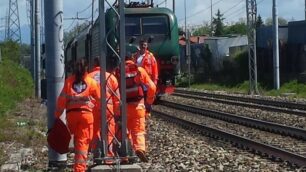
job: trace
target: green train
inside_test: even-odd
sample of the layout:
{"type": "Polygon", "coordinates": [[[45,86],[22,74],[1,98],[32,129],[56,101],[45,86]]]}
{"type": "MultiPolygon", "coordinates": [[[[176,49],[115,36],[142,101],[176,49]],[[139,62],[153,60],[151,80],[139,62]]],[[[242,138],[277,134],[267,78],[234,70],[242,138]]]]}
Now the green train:
{"type": "MultiPolygon", "coordinates": [[[[140,7],[141,6],[134,7],[131,5],[127,5],[125,9],[125,21],[126,51],[133,53],[138,50],[138,44],[140,40],[147,40],[149,44],[149,49],[154,55],[158,63],[159,75],[158,92],[159,94],[172,93],[174,89],[175,80],[175,76],[177,72],[179,59],[178,30],[178,26],[176,17],[171,10],[164,8],[140,7]]],[[[71,67],[74,61],[79,58],[88,58],[91,69],[92,67],[92,63],[94,58],[100,55],[99,21],[97,19],[93,26],[89,26],[69,42],[65,49],[65,60],[67,75],[72,72],[71,67]]],[[[116,24],[118,23],[116,15],[112,9],[108,9],[105,14],[106,20],[106,24],[107,40],[112,47],[116,50],[118,46],[117,44],[119,36],[119,28],[116,24]]],[[[119,61],[108,47],[107,58],[107,70],[111,72],[118,64],[119,61]]]]}

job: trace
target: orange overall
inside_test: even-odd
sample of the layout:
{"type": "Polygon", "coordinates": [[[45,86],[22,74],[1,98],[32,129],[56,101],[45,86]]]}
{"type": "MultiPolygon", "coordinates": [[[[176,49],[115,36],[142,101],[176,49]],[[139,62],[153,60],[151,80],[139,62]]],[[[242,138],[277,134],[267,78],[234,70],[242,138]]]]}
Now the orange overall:
{"type": "MultiPolygon", "coordinates": [[[[107,113],[108,135],[108,156],[113,156],[112,143],[113,139],[115,135],[115,121],[114,117],[119,115],[120,111],[120,103],[119,101],[120,97],[118,85],[118,82],[115,76],[107,72],[106,73],[106,78],[107,82],[106,93],[107,108],[106,113],[107,113]]],[[[96,105],[93,112],[94,116],[94,129],[92,145],[92,149],[94,152],[97,148],[98,143],[101,138],[100,136],[101,122],[101,111],[100,102],[96,102],[96,105]]],[[[100,86],[100,67],[95,67],[89,75],[92,78],[97,81],[100,86]]]]}
{"type": "MultiPolygon", "coordinates": [[[[144,97],[141,98],[137,100],[131,101],[127,101],[127,127],[132,139],[132,145],[134,150],[136,151],[140,150],[145,152],[145,114],[146,112],[144,102],[144,97]]],[[[140,67],[137,67],[138,71],[138,75],[136,79],[139,84],[139,86],[144,86],[147,88],[147,92],[146,101],[148,104],[152,104],[154,100],[155,97],[156,87],[152,80],[151,80],[149,75],[147,73],[144,68],[140,67]]],[[[127,59],[126,64],[134,64],[134,62],[127,59]]],[[[128,96],[129,89],[126,90],[128,96]]],[[[133,90],[133,88],[130,89],[133,90]]]]}
{"type": "Polygon", "coordinates": [[[86,74],[85,75],[82,80],[82,83],[75,83],[75,75],[71,76],[66,79],[64,86],[58,98],[57,103],[55,115],[58,119],[66,108],[66,113],[67,123],[70,133],[74,135],[75,162],[74,167],[74,172],[84,172],[86,169],[86,163],[88,152],[89,145],[92,138],[93,132],[93,114],[92,112],[94,107],[93,100],[99,101],[100,97],[100,91],[96,82],[86,74]]]}
{"type": "Polygon", "coordinates": [[[155,85],[157,85],[158,79],[158,68],[156,60],[154,56],[150,51],[146,50],[144,55],[141,55],[138,50],[135,56],[135,61],[137,64],[139,66],[144,68],[149,76],[150,76],[151,80],[153,81],[155,85]]]}

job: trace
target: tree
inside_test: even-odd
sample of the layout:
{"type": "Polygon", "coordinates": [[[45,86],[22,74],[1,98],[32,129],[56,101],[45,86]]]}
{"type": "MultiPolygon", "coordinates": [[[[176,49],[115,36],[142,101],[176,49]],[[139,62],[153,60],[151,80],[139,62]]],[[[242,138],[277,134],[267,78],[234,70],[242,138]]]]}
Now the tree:
{"type": "MultiPolygon", "coordinates": [[[[279,25],[287,25],[288,23],[288,21],[282,17],[279,17],[278,19],[279,25]]],[[[273,25],[273,19],[270,17],[266,19],[265,24],[265,25],[269,26],[273,25]]]]}
{"type": "Polygon", "coordinates": [[[179,27],[178,30],[179,35],[185,35],[184,29],[181,27],[179,27]]]}
{"type": "Polygon", "coordinates": [[[256,28],[258,28],[264,26],[264,24],[261,16],[259,15],[257,18],[256,24],[256,28]]]}
{"type": "Polygon", "coordinates": [[[221,36],[224,32],[224,27],[223,20],[226,18],[223,18],[223,13],[222,15],[220,11],[218,8],[218,12],[214,15],[216,15],[216,18],[213,18],[214,32],[214,36],[221,36]]]}
{"type": "Polygon", "coordinates": [[[235,34],[246,35],[247,33],[247,27],[245,23],[241,22],[238,22],[232,25],[228,26],[225,27],[224,32],[226,34],[235,34]]]}
{"type": "Polygon", "coordinates": [[[196,29],[195,30],[193,33],[194,36],[207,35],[209,35],[211,31],[211,29],[209,25],[210,24],[206,24],[201,27],[196,29]]]}

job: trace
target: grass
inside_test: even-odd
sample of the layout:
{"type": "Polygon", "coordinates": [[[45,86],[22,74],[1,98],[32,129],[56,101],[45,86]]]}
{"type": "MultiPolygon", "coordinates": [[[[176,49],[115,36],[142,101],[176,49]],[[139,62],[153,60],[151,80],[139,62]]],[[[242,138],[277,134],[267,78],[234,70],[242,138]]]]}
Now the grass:
{"type": "MultiPolygon", "coordinates": [[[[296,79],[287,83],[282,84],[279,90],[269,89],[262,87],[259,83],[258,88],[261,95],[276,96],[286,96],[294,98],[306,98],[306,84],[298,83],[296,79]]],[[[247,94],[249,91],[249,83],[248,81],[244,81],[243,83],[238,84],[234,86],[229,86],[215,83],[209,84],[204,83],[202,84],[193,84],[192,83],[191,88],[201,89],[213,91],[219,90],[220,91],[225,91],[231,93],[240,93],[247,94]]]]}
{"type": "Polygon", "coordinates": [[[37,105],[36,99],[30,98],[33,96],[34,88],[33,81],[30,72],[26,69],[18,65],[18,61],[19,55],[13,53],[18,52],[14,43],[9,43],[7,44],[0,44],[2,51],[3,58],[0,64],[0,142],[2,142],[0,145],[0,166],[8,159],[11,152],[9,151],[15,147],[34,147],[38,145],[46,145],[46,140],[44,135],[46,128],[46,120],[43,119],[45,116],[43,111],[37,105]],[[41,113],[37,113],[40,109],[41,113]]]}
{"type": "Polygon", "coordinates": [[[234,93],[248,93],[249,89],[249,83],[246,81],[242,83],[235,86],[229,86],[215,83],[207,84],[192,84],[190,88],[201,89],[212,91],[224,91],[234,93]]]}
{"type": "Polygon", "coordinates": [[[273,96],[282,96],[282,95],[290,93],[290,97],[297,98],[306,98],[306,84],[298,83],[297,80],[294,80],[287,83],[285,83],[281,86],[279,90],[269,90],[265,93],[268,95],[273,96]]]}
{"type": "MultiPolygon", "coordinates": [[[[0,63],[0,144],[0,166],[7,161],[11,153],[16,149],[24,147],[32,147],[36,153],[42,154],[40,145],[46,145],[46,139],[44,134],[46,131],[45,108],[40,107],[37,99],[31,98],[33,96],[34,88],[33,80],[29,71],[19,65],[20,58],[21,54],[29,54],[30,47],[26,45],[19,45],[18,43],[10,41],[0,42],[0,47],[2,54],[2,60],[0,63]]],[[[38,171],[30,169],[26,171],[38,171]]]]}
{"type": "Polygon", "coordinates": [[[33,95],[33,81],[31,77],[30,73],[28,70],[21,67],[17,64],[10,60],[6,59],[4,59],[0,64],[0,117],[4,116],[5,112],[6,112],[11,109],[15,106],[17,102],[22,100],[26,97],[29,97],[33,95]]]}

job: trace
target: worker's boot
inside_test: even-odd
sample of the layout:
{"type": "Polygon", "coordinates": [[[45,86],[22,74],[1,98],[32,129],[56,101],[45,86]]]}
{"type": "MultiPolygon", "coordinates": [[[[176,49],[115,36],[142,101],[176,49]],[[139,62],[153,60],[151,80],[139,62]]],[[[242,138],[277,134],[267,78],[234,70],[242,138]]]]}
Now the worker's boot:
{"type": "Polygon", "coordinates": [[[135,152],[136,154],[142,162],[148,162],[148,159],[145,154],[145,151],[141,150],[136,150],[135,152]]]}

